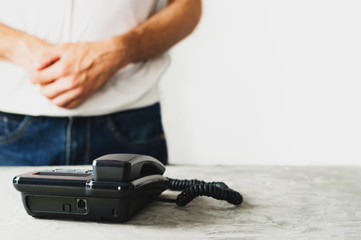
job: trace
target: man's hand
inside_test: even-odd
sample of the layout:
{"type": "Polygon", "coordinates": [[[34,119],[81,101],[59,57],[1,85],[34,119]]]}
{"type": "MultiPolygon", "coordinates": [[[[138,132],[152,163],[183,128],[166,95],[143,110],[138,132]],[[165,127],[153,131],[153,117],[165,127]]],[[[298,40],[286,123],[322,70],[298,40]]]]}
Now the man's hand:
{"type": "MultiPolygon", "coordinates": [[[[0,60],[6,60],[17,64],[25,68],[28,72],[32,73],[36,71],[36,67],[41,56],[46,55],[52,49],[54,45],[47,42],[36,37],[17,30],[6,26],[0,23],[0,60]]],[[[44,63],[43,66],[44,68],[48,66],[54,62],[58,60],[58,58],[54,56],[54,57],[48,59],[48,62],[44,63]]]]}
{"type": "Polygon", "coordinates": [[[74,108],[83,102],[105,84],[117,70],[129,63],[126,59],[125,54],[124,45],[120,44],[115,45],[110,41],[104,41],[100,42],[83,42],[62,44],[54,48],[52,51],[45,54],[37,67],[37,71],[33,72],[31,78],[32,83],[41,85],[41,93],[59,107],[70,108],[74,108]]]}

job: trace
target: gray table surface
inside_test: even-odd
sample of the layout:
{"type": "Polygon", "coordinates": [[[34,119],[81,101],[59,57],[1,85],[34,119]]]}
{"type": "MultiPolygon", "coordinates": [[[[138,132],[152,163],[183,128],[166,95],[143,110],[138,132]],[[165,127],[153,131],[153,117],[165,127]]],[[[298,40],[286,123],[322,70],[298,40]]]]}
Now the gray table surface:
{"type": "MultiPolygon", "coordinates": [[[[165,175],[174,178],[196,178],[208,181],[223,181],[232,188],[241,192],[244,197],[244,203],[237,207],[231,205],[226,202],[204,197],[198,198],[185,207],[179,207],[172,203],[154,202],[140,212],[128,222],[119,224],[62,220],[56,220],[38,219],[28,216],[23,208],[20,195],[12,186],[12,177],[30,171],[42,169],[31,167],[6,167],[0,168],[0,192],[1,200],[0,229],[1,239],[124,239],[338,239],[361,239],[361,166],[349,167],[336,166],[316,167],[263,166],[213,166],[209,167],[195,166],[168,166],[165,175]]],[[[175,197],[174,193],[166,192],[167,197],[175,197]]]]}

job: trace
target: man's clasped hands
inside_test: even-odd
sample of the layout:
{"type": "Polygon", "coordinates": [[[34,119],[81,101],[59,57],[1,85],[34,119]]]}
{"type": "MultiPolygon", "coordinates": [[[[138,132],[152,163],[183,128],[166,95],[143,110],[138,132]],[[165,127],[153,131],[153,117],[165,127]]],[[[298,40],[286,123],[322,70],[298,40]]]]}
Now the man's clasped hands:
{"type": "Polygon", "coordinates": [[[56,105],[63,108],[74,108],[83,102],[92,95],[106,83],[115,72],[129,63],[126,57],[125,46],[118,38],[116,42],[111,39],[97,42],[83,42],[69,43],[54,45],[34,37],[27,41],[23,41],[23,47],[22,55],[17,59],[22,59],[19,63],[28,70],[32,84],[40,84],[40,93],[56,105]]]}

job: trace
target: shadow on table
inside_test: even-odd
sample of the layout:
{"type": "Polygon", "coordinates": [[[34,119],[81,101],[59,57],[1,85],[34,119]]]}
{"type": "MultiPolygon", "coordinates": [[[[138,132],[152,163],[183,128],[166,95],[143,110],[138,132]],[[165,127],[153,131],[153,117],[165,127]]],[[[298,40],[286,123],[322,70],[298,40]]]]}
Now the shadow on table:
{"type": "Polygon", "coordinates": [[[184,207],[177,206],[175,203],[155,202],[151,204],[136,215],[129,221],[122,224],[132,225],[147,226],[162,228],[196,227],[199,226],[218,224],[221,222],[223,224],[230,224],[246,222],[245,215],[243,212],[249,212],[255,207],[246,201],[240,205],[236,206],[230,204],[225,201],[220,201],[208,198],[197,198],[186,206],[184,207]]]}

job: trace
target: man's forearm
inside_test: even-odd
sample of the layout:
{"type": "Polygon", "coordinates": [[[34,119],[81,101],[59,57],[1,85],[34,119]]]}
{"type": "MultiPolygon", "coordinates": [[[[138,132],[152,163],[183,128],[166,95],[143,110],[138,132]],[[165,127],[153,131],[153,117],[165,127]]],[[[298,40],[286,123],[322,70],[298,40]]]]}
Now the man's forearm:
{"type": "Polygon", "coordinates": [[[4,60],[13,61],[14,61],[14,56],[18,55],[15,52],[20,44],[21,39],[28,38],[27,34],[24,33],[12,28],[6,26],[0,23],[0,59],[4,60]]]}
{"type": "Polygon", "coordinates": [[[35,65],[42,53],[52,46],[51,44],[36,37],[20,31],[16,29],[12,28],[0,23],[0,60],[10,61],[24,67],[26,69],[31,72],[31,71],[35,70],[35,65]]]}
{"type": "Polygon", "coordinates": [[[124,35],[112,38],[112,43],[123,45],[125,42],[126,48],[127,63],[142,61],[156,56],[168,50],[169,49],[188,35],[193,31],[199,21],[201,14],[201,0],[174,0],[164,9],[153,16],[148,20],[135,28],[124,35]]]}

